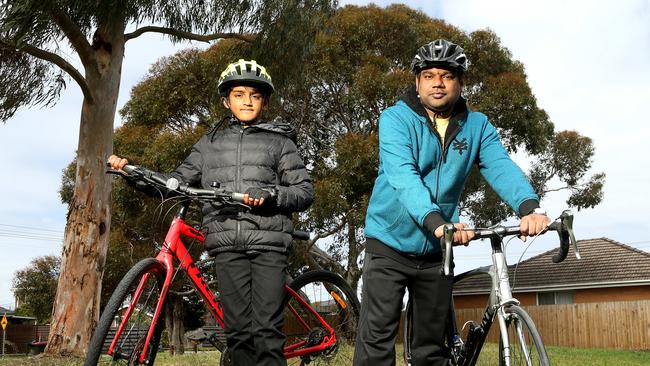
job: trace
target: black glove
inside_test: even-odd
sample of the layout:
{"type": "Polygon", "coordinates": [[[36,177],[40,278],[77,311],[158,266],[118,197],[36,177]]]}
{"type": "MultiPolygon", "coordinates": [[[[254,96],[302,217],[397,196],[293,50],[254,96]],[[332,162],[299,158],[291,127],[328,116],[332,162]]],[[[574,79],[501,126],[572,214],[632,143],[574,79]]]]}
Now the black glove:
{"type": "Polygon", "coordinates": [[[274,190],[265,188],[254,187],[250,187],[243,193],[249,195],[250,199],[263,199],[265,206],[271,202],[275,200],[276,195],[274,190]]]}

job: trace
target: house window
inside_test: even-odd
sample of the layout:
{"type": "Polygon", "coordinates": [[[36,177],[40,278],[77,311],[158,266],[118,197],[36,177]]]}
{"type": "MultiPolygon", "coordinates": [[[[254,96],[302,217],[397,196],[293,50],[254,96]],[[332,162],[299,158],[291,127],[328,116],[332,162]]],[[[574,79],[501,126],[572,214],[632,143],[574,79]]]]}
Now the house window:
{"type": "Polygon", "coordinates": [[[574,291],[555,291],[553,292],[541,292],[537,293],[537,304],[540,305],[571,304],[575,303],[574,302],[574,291]]]}

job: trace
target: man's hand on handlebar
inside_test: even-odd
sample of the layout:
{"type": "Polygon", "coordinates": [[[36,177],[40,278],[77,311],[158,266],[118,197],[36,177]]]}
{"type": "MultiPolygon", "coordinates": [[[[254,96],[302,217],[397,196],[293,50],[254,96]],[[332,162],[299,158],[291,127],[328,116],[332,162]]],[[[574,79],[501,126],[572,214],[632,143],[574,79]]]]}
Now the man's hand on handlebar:
{"type": "MultiPolygon", "coordinates": [[[[474,231],[470,231],[462,230],[469,227],[466,223],[455,223],[453,224],[456,229],[454,233],[453,241],[455,245],[462,245],[467,246],[472,239],[473,239],[475,235],[474,231]]],[[[434,235],[438,238],[442,238],[444,234],[444,225],[440,225],[434,232],[434,235]]]]}
{"type": "Polygon", "coordinates": [[[546,230],[551,222],[551,220],[547,215],[539,214],[532,213],[521,218],[520,225],[519,225],[521,233],[520,239],[525,242],[526,240],[526,236],[534,236],[546,230]]]}
{"type": "Polygon", "coordinates": [[[111,155],[108,159],[107,163],[111,169],[120,170],[122,170],[123,167],[129,163],[128,160],[115,155],[111,155]]]}

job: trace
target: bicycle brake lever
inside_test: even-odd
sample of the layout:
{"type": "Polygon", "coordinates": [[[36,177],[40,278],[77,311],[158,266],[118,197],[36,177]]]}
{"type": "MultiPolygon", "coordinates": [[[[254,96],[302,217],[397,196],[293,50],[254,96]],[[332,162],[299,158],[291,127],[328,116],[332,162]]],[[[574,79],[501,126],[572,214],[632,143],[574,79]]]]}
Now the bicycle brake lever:
{"type": "Polygon", "coordinates": [[[574,252],[577,259],[581,259],[581,256],[578,250],[573,230],[573,213],[569,210],[564,210],[560,216],[560,221],[552,223],[550,227],[555,226],[555,230],[557,230],[560,240],[560,249],[558,253],[553,256],[552,261],[555,263],[563,262],[568,254],[569,249],[569,245],[573,246],[574,252]]]}
{"type": "Polygon", "coordinates": [[[453,224],[448,223],[444,225],[443,230],[443,235],[441,239],[443,245],[441,245],[443,260],[443,273],[445,276],[449,276],[451,272],[451,259],[452,253],[453,235],[456,230],[453,224]]]}
{"type": "Polygon", "coordinates": [[[126,172],[123,171],[110,168],[108,168],[105,172],[105,174],[120,175],[126,176],[127,175],[126,172]]]}
{"type": "Polygon", "coordinates": [[[578,249],[573,229],[573,222],[574,216],[570,210],[564,210],[561,216],[563,222],[562,226],[566,228],[569,237],[569,241],[574,249],[574,253],[577,259],[582,259],[578,249]]]}

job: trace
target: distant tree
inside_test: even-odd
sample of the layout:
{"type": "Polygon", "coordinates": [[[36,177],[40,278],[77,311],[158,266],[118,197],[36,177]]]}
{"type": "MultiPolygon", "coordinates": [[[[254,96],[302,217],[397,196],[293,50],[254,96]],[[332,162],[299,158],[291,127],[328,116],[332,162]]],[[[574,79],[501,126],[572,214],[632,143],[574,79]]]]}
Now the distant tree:
{"type": "Polygon", "coordinates": [[[16,311],[19,315],[31,316],[36,318],[39,324],[45,324],[50,322],[58,278],[60,273],[60,258],[55,256],[42,256],[32,260],[29,266],[15,272],[12,284],[12,290],[15,296],[20,300],[20,304],[16,311]]]}
{"type": "Polygon", "coordinates": [[[296,64],[291,60],[298,60],[318,22],[336,3],[329,0],[280,0],[258,1],[239,0],[185,1],[76,1],[4,0],[0,7],[0,120],[6,121],[21,107],[32,105],[50,105],[55,102],[69,76],[80,88],[83,94],[74,194],[69,209],[62,255],[62,269],[56,297],[47,351],[51,354],[83,355],[99,314],[99,291],[109,238],[110,222],[110,181],[104,175],[104,161],[112,151],[113,128],[126,42],[150,32],[167,34],[173,42],[184,40],[210,41],[225,38],[241,39],[276,57],[286,57],[287,65],[296,64]],[[63,54],[61,47],[68,44],[72,52],[80,61],[83,71],[78,70],[63,54]],[[283,42],[287,34],[297,34],[290,45],[283,42]]]}

